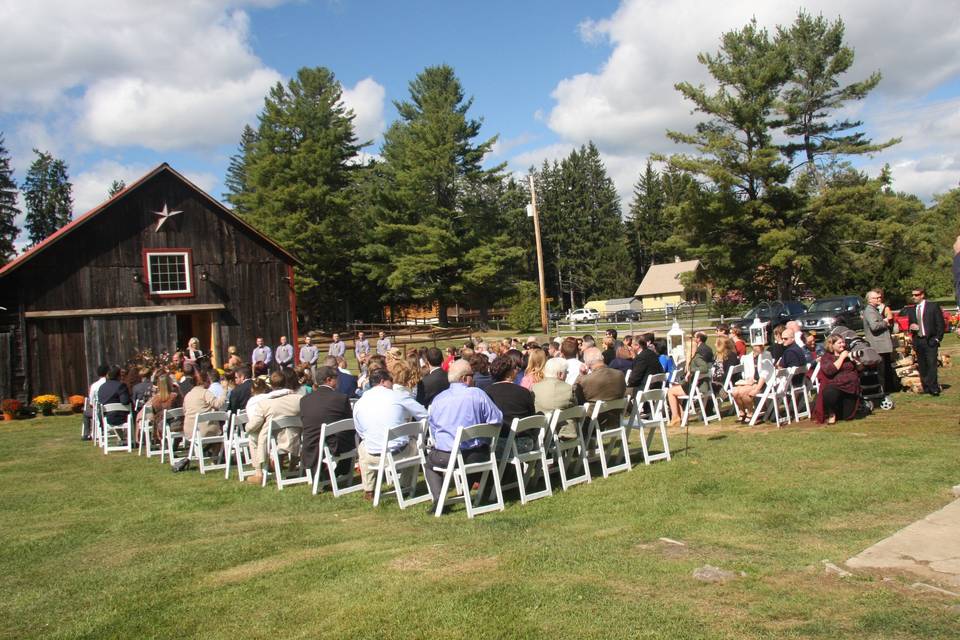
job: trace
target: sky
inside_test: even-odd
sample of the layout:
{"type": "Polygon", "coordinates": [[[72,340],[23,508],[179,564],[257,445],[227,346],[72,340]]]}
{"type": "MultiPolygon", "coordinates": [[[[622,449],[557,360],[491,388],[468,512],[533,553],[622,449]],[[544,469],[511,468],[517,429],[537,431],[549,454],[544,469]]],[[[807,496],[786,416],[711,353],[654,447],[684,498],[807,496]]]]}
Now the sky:
{"type": "Polygon", "coordinates": [[[522,175],[532,165],[566,156],[571,150],[592,140],[598,146],[626,210],[634,183],[650,154],[680,151],[665,135],[666,130],[690,131],[699,119],[674,88],[676,82],[710,83],[696,54],[717,51],[722,32],[742,27],[753,17],[766,28],[790,24],[799,9],[845,21],[846,43],[855,49],[856,61],[844,82],[859,81],[878,69],[884,78],[866,100],[850,106],[844,114],[864,121],[866,133],[878,141],[900,136],[903,142],[857,164],[874,176],[886,163],[891,167],[895,188],[928,200],[960,184],[960,12],[954,2],[937,0],[811,0],[807,2],[684,0],[546,0],[462,2],[435,0],[168,0],[161,2],[110,0],[0,0],[0,61],[0,127],[19,184],[39,148],[67,161],[77,216],[105,200],[112,180],[134,181],[164,161],[222,200],[224,174],[245,123],[255,126],[268,88],[293,76],[300,67],[326,66],[343,85],[343,100],[355,112],[358,137],[373,142],[364,152],[377,155],[384,130],[397,117],[394,102],[408,98],[408,83],[428,65],[450,64],[473,102],[469,115],[483,120],[482,138],[499,136],[488,164],[506,162],[510,170],[522,175]]]}

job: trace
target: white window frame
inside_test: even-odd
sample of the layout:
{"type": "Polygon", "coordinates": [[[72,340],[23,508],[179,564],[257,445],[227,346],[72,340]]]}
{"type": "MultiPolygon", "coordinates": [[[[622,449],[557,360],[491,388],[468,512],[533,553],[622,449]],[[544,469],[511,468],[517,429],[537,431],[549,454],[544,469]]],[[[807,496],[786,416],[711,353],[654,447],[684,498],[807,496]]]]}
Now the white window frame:
{"type": "Polygon", "coordinates": [[[192,268],[191,252],[183,250],[146,250],[144,259],[147,276],[148,291],[151,296],[188,296],[193,295],[192,268]],[[182,256],[185,269],[186,283],[186,289],[159,291],[155,290],[151,259],[154,256],[182,256]]]}

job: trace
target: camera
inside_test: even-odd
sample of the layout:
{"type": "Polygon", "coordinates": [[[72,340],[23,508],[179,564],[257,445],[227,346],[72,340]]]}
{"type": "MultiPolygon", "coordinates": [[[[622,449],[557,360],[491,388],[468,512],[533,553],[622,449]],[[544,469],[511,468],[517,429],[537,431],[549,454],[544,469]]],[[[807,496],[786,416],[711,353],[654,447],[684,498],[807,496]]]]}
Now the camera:
{"type": "Polygon", "coordinates": [[[856,363],[868,367],[873,367],[879,364],[882,360],[878,352],[864,339],[855,332],[847,327],[841,326],[837,326],[830,333],[830,335],[837,335],[844,339],[848,351],[852,360],[856,363]]]}

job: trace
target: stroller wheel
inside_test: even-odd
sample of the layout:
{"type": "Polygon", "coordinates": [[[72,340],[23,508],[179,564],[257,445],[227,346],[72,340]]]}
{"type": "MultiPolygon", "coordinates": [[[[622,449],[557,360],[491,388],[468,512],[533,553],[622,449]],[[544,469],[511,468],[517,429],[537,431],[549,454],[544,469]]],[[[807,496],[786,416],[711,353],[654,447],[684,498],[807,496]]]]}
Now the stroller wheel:
{"type": "Polygon", "coordinates": [[[884,410],[889,410],[893,409],[895,405],[893,399],[888,395],[883,397],[880,404],[880,408],[884,410]]]}

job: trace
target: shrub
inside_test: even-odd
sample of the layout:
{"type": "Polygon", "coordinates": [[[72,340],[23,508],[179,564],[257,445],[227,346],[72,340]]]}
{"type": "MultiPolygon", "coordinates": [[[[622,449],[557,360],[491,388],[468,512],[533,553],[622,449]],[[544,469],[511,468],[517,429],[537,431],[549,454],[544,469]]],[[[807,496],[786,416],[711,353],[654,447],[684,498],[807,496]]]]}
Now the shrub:
{"type": "Polygon", "coordinates": [[[68,397],[68,402],[71,406],[72,410],[77,413],[82,411],[84,406],[85,398],[84,396],[75,394],[68,397]]]}
{"type": "Polygon", "coordinates": [[[0,407],[3,413],[15,413],[20,410],[22,406],[21,402],[15,399],[8,399],[10,398],[2,400],[0,403],[0,407]]]}
{"type": "Polygon", "coordinates": [[[538,286],[534,283],[528,282],[520,282],[517,287],[517,293],[511,300],[511,309],[508,315],[507,320],[512,328],[519,332],[525,332],[540,327],[540,315],[539,292],[538,286]]]}

